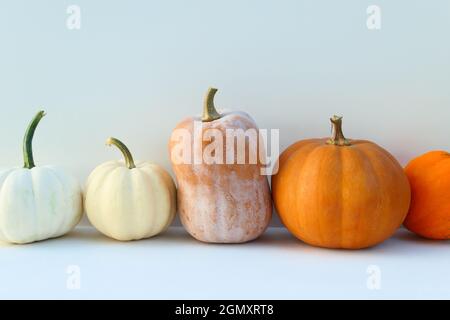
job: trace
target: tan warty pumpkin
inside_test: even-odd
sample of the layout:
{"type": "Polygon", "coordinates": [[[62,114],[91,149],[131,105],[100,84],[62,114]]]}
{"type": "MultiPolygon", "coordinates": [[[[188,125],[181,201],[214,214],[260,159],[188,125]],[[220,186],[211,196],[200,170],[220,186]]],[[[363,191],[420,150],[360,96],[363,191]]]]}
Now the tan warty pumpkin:
{"type": "Polygon", "coordinates": [[[272,179],[272,188],[275,205],[284,224],[295,236],[307,243],[321,247],[355,249],[373,246],[389,238],[402,223],[408,211],[410,200],[410,186],[402,168],[394,157],[381,147],[372,142],[364,140],[347,140],[342,133],[342,118],[334,116],[331,120],[333,127],[333,135],[331,139],[312,139],[297,142],[282,153],[279,160],[279,171],[272,179]]]}
{"type": "Polygon", "coordinates": [[[252,240],[261,235],[267,227],[272,213],[272,204],[270,190],[266,176],[261,174],[262,165],[258,156],[260,136],[255,123],[250,116],[242,112],[223,111],[219,113],[214,106],[214,95],[218,89],[210,88],[207,93],[204,104],[203,117],[190,117],[179,123],[173,132],[169,145],[170,154],[174,172],[178,183],[178,206],[182,223],[188,232],[195,238],[203,242],[222,243],[240,243],[252,240]],[[239,145],[238,138],[227,139],[227,134],[239,133],[243,133],[248,130],[257,134],[244,137],[243,144],[239,145]],[[244,146],[245,154],[239,153],[244,146]]]}

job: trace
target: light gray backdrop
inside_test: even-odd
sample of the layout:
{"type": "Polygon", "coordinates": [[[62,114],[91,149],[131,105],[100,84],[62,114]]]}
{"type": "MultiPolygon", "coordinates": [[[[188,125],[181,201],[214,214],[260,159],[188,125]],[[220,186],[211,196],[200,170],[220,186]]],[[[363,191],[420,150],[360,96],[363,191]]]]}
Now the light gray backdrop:
{"type": "Polygon", "coordinates": [[[105,147],[104,140],[112,134],[127,143],[137,158],[151,160],[169,169],[167,142],[173,128],[183,117],[201,112],[203,94],[208,86],[220,88],[217,98],[218,106],[245,110],[254,116],[260,128],[280,128],[281,149],[302,138],[327,136],[330,130],[328,119],[331,114],[343,114],[345,131],[349,137],[371,139],[389,150],[404,164],[411,158],[431,149],[450,149],[450,40],[450,2],[445,0],[423,1],[399,0],[293,1],[233,0],[224,1],[198,0],[133,1],[91,0],[55,1],[2,0],[0,4],[0,150],[2,166],[22,165],[21,141],[27,123],[40,107],[49,112],[36,133],[35,157],[37,164],[59,164],[68,168],[83,182],[93,168],[104,161],[121,157],[117,151],[105,147]],[[381,30],[368,30],[366,8],[374,4],[381,8],[381,30]],[[81,30],[67,29],[68,5],[78,5],[81,10],[81,30]]]}

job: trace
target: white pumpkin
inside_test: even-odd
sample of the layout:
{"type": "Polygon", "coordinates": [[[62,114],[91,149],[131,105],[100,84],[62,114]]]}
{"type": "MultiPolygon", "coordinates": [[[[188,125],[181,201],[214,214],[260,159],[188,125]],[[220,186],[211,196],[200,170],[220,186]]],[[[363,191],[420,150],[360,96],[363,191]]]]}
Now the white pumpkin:
{"type": "Polygon", "coordinates": [[[41,110],[30,124],[24,138],[24,167],[0,170],[0,240],[7,242],[21,244],[33,242],[61,236],[72,230],[78,223],[82,216],[82,196],[81,189],[76,180],[61,169],[53,166],[35,167],[32,151],[32,141],[36,127],[45,114],[41,110]]]}
{"type": "Polygon", "coordinates": [[[126,161],[113,161],[107,162],[95,168],[88,178],[85,194],[85,208],[89,220],[96,229],[107,236],[122,241],[138,240],[155,236],[168,228],[176,214],[176,187],[170,175],[163,168],[149,162],[140,162],[134,163],[132,155],[124,144],[115,138],[109,138],[106,144],[118,147],[124,155],[126,161]]]}

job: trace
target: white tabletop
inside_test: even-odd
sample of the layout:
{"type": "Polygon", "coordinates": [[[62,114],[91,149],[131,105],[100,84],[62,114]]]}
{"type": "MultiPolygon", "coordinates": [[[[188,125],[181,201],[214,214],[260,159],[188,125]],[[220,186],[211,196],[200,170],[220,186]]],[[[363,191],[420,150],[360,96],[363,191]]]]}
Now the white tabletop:
{"type": "Polygon", "coordinates": [[[164,234],[152,239],[134,242],[123,243],[106,238],[90,227],[78,227],[75,231],[65,237],[28,245],[16,245],[0,244],[0,298],[51,298],[70,299],[74,298],[153,299],[276,299],[349,298],[450,298],[450,247],[448,241],[428,241],[417,237],[405,230],[399,230],[393,238],[372,249],[356,251],[330,250],[311,247],[295,239],[284,228],[271,228],[257,241],[240,245],[215,245],[201,243],[193,239],[180,227],[172,227],[164,234]]]}

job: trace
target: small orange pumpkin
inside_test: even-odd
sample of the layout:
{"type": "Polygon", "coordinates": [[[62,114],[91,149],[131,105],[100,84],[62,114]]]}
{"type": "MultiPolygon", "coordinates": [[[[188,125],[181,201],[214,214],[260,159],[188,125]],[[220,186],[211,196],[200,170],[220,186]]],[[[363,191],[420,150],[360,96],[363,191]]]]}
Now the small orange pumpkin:
{"type": "Polygon", "coordinates": [[[311,139],[297,142],[282,153],[279,160],[279,172],[272,177],[273,200],[284,225],[297,237],[307,243],[317,246],[331,248],[357,249],[373,246],[389,238],[402,223],[408,211],[410,200],[410,187],[406,176],[401,166],[393,156],[376,144],[365,140],[347,140],[342,133],[342,118],[335,116],[331,119],[333,130],[332,139],[311,139]]]}
{"type": "Polygon", "coordinates": [[[412,197],[410,210],[404,223],[405,227],[411,231],[421,236],[432,239],[450,239],[450,154],[444,151],[431,151],[409,162],[405,169],[411,185],[412,197]]]}

